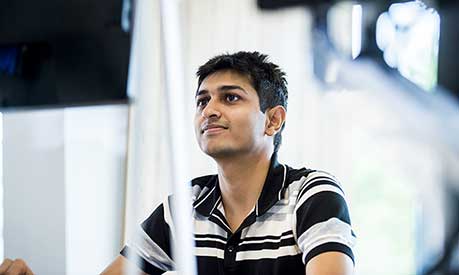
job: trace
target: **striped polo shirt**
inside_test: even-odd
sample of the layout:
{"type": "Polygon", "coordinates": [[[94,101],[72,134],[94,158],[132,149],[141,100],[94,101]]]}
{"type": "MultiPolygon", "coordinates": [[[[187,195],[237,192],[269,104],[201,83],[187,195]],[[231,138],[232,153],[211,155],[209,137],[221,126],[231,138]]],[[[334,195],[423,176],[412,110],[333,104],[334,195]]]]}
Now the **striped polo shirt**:
{"type": "MultiPolygon", "coordinates": [[[[290,274],[305,274],[305,265],[315,256],[325,252],[336,251],[346,254],[354,261],[353,248],[355,241],[355,236],[352,229],[347,205],[342,187],[334,177],[326,172],[304,168],[295,169],[277,162],[275,154],[273,155],[267,177],[256,205],[237,230],[232,232],[226,220],[217,175],[204,176],[192,180],[195,251],[197,261],[198,275],[236,274],[240,275],[251,274],[290,274]]],[[[170,237],[172,233],[170,229],[174,228],[170,207],[172,197],[168,197],[142,224],[137,235],[128,242],[120,253],[125,256],[134,252],[141,259],[139,263],[141,269],[148,274],[160,274],[174,269],[174,263],[171,253],[170,237]]]]}

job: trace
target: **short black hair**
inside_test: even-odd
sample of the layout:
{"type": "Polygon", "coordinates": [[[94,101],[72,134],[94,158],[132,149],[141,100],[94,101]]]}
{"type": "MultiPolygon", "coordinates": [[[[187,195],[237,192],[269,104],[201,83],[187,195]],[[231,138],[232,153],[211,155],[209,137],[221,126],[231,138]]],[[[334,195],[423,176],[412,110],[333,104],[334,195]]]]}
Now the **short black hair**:
{"type": "MultiPolygon", "coordinates": [[[[199,68],[196,74],[198,78],[198,89],[206,77],[219,71],[228,70],[235,71],[247,77],[256,91],[259,98],[261,111],[264,112],[269,108],[280,105],[287,109],[288,94],[287,85],[286,74],[282,71],[278,65],[268,61],[268,56],[255,51],[251,52],[240,51],[232,54],[228,53],[216,56],[212,58],[199,68]]],[[[285,122],[280,131],[274,136],[274,152],[277,152],[282,140],[281,134],[285,126],[285,122]]]]}

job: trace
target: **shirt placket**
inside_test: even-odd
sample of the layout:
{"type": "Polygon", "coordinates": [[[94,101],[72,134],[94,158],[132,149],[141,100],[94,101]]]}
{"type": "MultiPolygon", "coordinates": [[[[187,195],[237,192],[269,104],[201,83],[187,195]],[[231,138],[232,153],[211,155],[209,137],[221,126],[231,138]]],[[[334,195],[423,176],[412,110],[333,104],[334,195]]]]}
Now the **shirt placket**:
{"type": "Polygon", "coordinates": [[[237,270],[237,264],[236,259],[237,249],[239,245],[241,238],[241,231],[239,231],[234,234],[229,235],[229,237],[227,243],[225,247],[224,256],[224,266],[225,274],[234,274],[237,270]]]}

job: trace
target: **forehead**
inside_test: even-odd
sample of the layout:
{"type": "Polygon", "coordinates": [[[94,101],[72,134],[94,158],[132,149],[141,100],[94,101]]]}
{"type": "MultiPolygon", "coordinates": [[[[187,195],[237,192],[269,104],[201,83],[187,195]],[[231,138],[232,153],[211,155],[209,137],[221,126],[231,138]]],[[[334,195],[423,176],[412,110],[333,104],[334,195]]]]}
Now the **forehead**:
{"type": "Polygon", "coordinates": [[[222,70],[211,74],[206,77],[202,82],[198,88],[198,91],[203,89],[207,90],[211,89],[215,89],[223,85],[238,85],[244,88],[251,89],[255,91],[253,86],[249,77],[236,71],[232,70],[222,70]]]}

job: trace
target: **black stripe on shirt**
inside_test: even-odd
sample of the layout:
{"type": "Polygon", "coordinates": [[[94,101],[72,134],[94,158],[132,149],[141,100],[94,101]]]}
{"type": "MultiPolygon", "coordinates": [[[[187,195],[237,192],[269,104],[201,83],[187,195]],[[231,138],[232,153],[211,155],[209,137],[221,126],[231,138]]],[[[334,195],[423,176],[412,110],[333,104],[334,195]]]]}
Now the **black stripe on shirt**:
{"type": "Polygon", "coordinates": [[[325,184],[332,185],[336,187],[344,194],[344,192],[339,184],[336,183],[336,181],[328,177],[317,177],[305,183],[304,183],[300,190],[298,197],[298,200],[309,190],[319,185],[323,185],[325,184]],[[314,183],[308,184],[309,182],[313,182],[311,181],[315,181],[314,183]]]}
{"type": "Polygon", "coordinates": [[[316,247],[309,252],[306,256],[304,261],[305,265],[313,258],[318,255],[325,252],[341,252],[349,256],[355,265],[355,262],[354,255],[351,249],[347,246],[343,244],[335,242],[329,242],[324,244],[323,244],[316,247]]]}
{"type": "MultiPolygon", "coordinates": [[[[285,275],[305,275],[305,267],[301,259],[302,255],[298,254],[296,255],[282,256],[274,259],[268,258],[249,260],[238,261],[238,266],[233,270],[231,274],[244,275],[252,275],[257,274],[266,275],[270,274],[285,275]]],[[[203,272],[209,275],[224,274],[223,272],[203,272]]]]}
{"type": "Polygon", "coordinates": [[[258,236],[256,237],[248,237],[241,240],[241,242],[248,241],[265,240],[277,240],[284,236],[290,235],[293,234],[293,231],[291,230],[284,232],[280,235],[275,236],[275,235],[258,236]]]}
{"type": "Polygon", "coordinates": [[[195,238],[209,238],[218,239],[226,242],[227,241],[226,237],[220,236],[221,235],[209,234],[194,234],[195,238]]]}
{"type": "Polygon", "coordinates": [[[225,250],[225,244],[220,242],[209,240],[197,240],[195,241],[195,245],[196,247],[213,248],[217,248],[223,250],[225,250]]]}
{"type": "Polygon", "coordinates": [[[331,218],[337,218],[350,225],[351,224],[347,205],[343,197],[335,192],[328,191],[324,191],[315,194],[306,200],[296,211],[297,223],[297,235],[298,237],[314,225],[328,220],[331,218]]]}
{"type": "Polygon", "coordinates": [[[257,251],[265,249],[279,249],[280,247],[289,246],[295,245],[296,243],[295,239],[292,237],[280,240],[279,242],[272,242],[254,243],[242,244],[238,246],[237,251],[257,251]]]}

